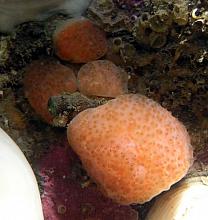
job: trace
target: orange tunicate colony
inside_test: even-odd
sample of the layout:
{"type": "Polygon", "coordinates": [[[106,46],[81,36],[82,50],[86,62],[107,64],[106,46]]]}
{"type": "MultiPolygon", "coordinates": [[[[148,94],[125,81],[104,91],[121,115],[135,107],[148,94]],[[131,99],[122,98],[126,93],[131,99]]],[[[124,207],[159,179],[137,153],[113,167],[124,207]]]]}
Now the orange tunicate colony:
{"type": "Polygon", "coordinates": [[[104,56],[107,51],[108,46],[106,37],[104,32],[100,29],[97,26],[87,19],[82,18],[80,19],[71,19],[60,27],[56,31],[54,35],[54,43],[57,55],[63,60],[69,61],[75,63],[86,63],[100,58],[104,56]]]}
{"type": "Polygon", "coordinates": [[[77,91],[76,78],[73,71],[69,68],[56,62],[49,60],[41,60],[37,61],[34,61],[26,70],[25,76],[24,80],[25,94],[29,102],[33,108],[36,112],[38,114],[48,123],[52,123],[52,117],[49,112],[47,107],[49,98],[52,96],[58,95],[64,92],[73,92],[77,91]]]}
{"type": "Polygon", "coordinates": [[[83,164],[89,174],[107,196],[122,204],[143,203],[149,200],[163,191],[168,190],[170,186],[184,177],[192,163],[192,149],[189,136],[184,126],[168,111],[152,100],[137,94],[122,95],[113,100],[109,101],[105,104],[96,108],[88,109],[77,115],[70,123],[67,130],[69,143],[75,151],[80,157],[83,164]]]}
{"type": "Polygon", "coordinates": [[[82,66],[79,72],[77,78],[79,91],[83,94],[88,95],[90,95],[108,97],[115,97],[119,95],[124,94],[128,92],[128,74],[120,68],[111,62],[106,60],[99,60],[97,61],[93,61],[86,64],[82,66]]]}

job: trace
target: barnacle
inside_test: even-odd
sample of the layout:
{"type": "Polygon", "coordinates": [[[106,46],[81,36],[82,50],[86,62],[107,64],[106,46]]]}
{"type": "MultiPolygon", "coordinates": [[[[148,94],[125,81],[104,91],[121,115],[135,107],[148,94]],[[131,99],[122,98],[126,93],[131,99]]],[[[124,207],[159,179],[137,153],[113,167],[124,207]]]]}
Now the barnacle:
{"type": "Polygon", "coordinates": [[[145,20],[143,16],[140,17],[134,26],[133,30],[133,34],[136,39],[138,43],[140,43],[148,45],[149,43],[149,36],[152,31],[150,28],[150,26],[148,20],[148,16],[147,18],[145,14],[145,20]]]}
{"type": "Polygon", "coordinates": [[[197,19],[201,19],[208,20],[208,11],[201,11],[200,9],[196,8],[194,9],[193,9],[191,14],[192,16],[192,18],[197,19]]]}
{"type": "Polygon", "coordinates": [[[204,32],[206,33],[208,29],[208,11],[204,11],[203,9],[195,8],[194,10],[193,8],[191,15],[194,20],[193,24],[192,24],[194,29],[199,31],[204,32]]]}
{"type": "Polygon", "coordinates": [[[123,46],[123,41],[121,37],[117,37],[113,39],[112,42],[112,49],[114,53],[119,53],[120,50],[123,46]]]}
{"type": "Polygon", "coordinates": [[[150,27],[153,31],[161,33],[159,32],[166,32],[171,25],[172,23],[172,16],[167,12],[169,11],[163,10],[159,10],[155,15],[151,16],[150,20],[149,18],[150,26],[150,27]]]}
{"type": "Polygon", "coordinates": [[[161,48],[166,42],[166,35],[167,35],[166,31],[168,28],[169,27],[168,24],[171,24],[171,20],[169,19],[165,20],[168,22],[163,26],[159,23],[161,22],[157,22],[154,16],[150,17],[149,15],[145,14],[145,16],[141,16],[138,21],[134,28],[134,32],[133,33],[136,38],[136,39],[138,42],[139,43],[145,44],[153,48],[161,48]]]}
{"type": "Polygon", "coordinates": [[[141,26],[145,28],[145,27],[149,27],[149,23],[150,15],[148,12],[144,12],[140,17],[139,20],[139,24],[140,22],[141,26]]]}
{"type": "Polygon", "coordinates": [[[150,42],[150,46],[153,48],[160,48],[164,46],[166,42],[167,38],[165,34],[152,32],[149,37],[150,42]]]}
{"type": "Polygon", "coordinates": [[[141,15],[135,25],[133,30],[133,34],[135,37],[138,43],[146,44],[147,45],[153,48],[160,48],[164,46],[166,42],[168,31],[172,24],[172,16],[169,12],[169,11],[163,9],[159,9],[154,15],[150,15],[150,14],[146,12],[141,15]]]}
{"type": "Polygon", "coordinates": [[[173,10],[173,18],[174,22],[178,24],[179,25],[186,25],[188,22],[188,8],[186,4],[181,5],[179,4],[175,4],[173,10]]]}
{"type": "Polygon", "coordinates": [[[131,64],[137,60],[135,59],[138,55],[136,50],[134,46],[133,45],[129,43],[125,43],[122,49],[120,50],[121,56],[125,63],[131,64]]]}

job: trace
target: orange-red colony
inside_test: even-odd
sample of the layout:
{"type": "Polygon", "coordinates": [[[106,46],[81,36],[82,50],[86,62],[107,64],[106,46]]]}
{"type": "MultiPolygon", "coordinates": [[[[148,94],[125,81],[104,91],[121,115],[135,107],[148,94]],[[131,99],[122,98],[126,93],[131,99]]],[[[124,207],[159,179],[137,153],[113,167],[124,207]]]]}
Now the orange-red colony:
{"type": "Polygon", "coordinates": [[[93,61],[86,64],[82,66],[78,74],[77,78],[79,91],[83,94],[88,95],[100,96],[105,97],[115,97],[119,95],[124,94],[128,92],[128,75],[125,71],[118,67],[110,61],[106,60],[100,60],[96,61],[93,61]]]}
{"type": "Polygon", "coordinates": [[[54,44],[57,55],[63,60],[69,61],[75,63],[86,63],[100,58],[106,54],[108,46],[106,37],[104,32],[100,29],[97,26],[87,19],[82,18],[80,19],[71,19],[63,24],[60,28],[57,29],[54,35],[54,44]]]}
{"type": "Polygon", "coordinates": [[[164,190],[168,190],[170,186],[185,176],[192,163],[193,158],[193,154],[189,136],[184,126],[168,111],[152,100],[137,94],[126,94],[109,101],[104,105],[86,110],[77,115],[70,123],[67,131],[69,143],[80,158],[88,173],[94,180],[105,194],[120,204],[143,203],[150,200],[164,190]]]}
{"type": "Polygon", "coordinates": [[[24,81],[25,94],[29,102],[38,115],[40,115],[47,123],[52,123],[52,117],[49,112],[47,107],[49,98],[52,96],[58,95],[64,92],[73,92],[77,91],[76,78],[73,71],[69,68],[54,61],[48,60],[39,60],[33,62],[26,70],[24,81]]]}

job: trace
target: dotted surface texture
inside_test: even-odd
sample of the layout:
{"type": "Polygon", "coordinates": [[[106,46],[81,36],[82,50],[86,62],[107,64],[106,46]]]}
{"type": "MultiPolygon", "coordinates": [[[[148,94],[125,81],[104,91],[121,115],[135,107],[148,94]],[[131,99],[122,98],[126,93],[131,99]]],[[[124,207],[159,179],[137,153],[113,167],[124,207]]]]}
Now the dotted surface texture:
{"type": "Polygon", "coordinates": [[[58,63],[46,60],[42,61],[34,61],[26,70],[24,81],[25,94],[29,102],[38,115],[40,115],[46,122],[51,123],[52,121],[52,117],[48,111],[47,107],[49,98],[52,96],[58,95],[64,92],[75,92],[77,88],[75,75],[73,71],[69,68],[58,63]]]}
{"type": "Polygon", "coordinates": [[[92,95],[106,97],[115,97],[119,95],[124,94],[128,92],[128,74],[120,68],[111,62],[106,60],[99,60],[97,61],[93,61],[88,63],[81,67],[80,71],[78,73],[78,85],[80,92],[86,95],[92,95]]]}
{"type": "Polygon", "coordinates": [[[72,19],[65,23],[62,27],[58,28],[54,35],[54,44],[56,49],[56,53],[61,59],[69,61],[75,63],[86,63],[100,58],[106,54],[107,50],[107,41],[105,35],[106,34],[95,25],[87,19],[72,19]]]}
{"type": "Polygon", "coordinates": [[[93,109],[89,109],[82,112],[72,120],[68,127],[68,139],[71,146],[80,157],[85,168],[101,189],[105,194],[121,204],[143,203],[149,200],[163,191],[168,190],[170,186],[181,179],[187,172],[192,162],[192,149],[189,136],[184,126],[165,109],[155,102],[143,96],[135,94],[122,95],[106,104],[93,109]]]}

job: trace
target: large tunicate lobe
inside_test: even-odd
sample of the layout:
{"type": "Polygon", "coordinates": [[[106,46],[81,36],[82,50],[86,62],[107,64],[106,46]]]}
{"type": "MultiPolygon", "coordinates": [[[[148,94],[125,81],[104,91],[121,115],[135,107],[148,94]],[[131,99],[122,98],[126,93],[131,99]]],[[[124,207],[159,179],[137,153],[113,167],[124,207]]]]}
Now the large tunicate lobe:
{"type": "Polygon", "coordinates": [[[93,109],[87,109],[76,116],[71,122],[68,127],[68,137],[70,145],[80,157],[82,162],[88,173],[95,181],[106,195],[118,202],[123,204],[140,203],[146,202],[163,191],[168,190],[170,186],[185,176],[189,168],[192,163],[193,155],[189,136],[184,126],[164,108],[152,100],[140,95],[127,94],[119,96],[115,99],[110,101],[103,105],[93,109]]]}

